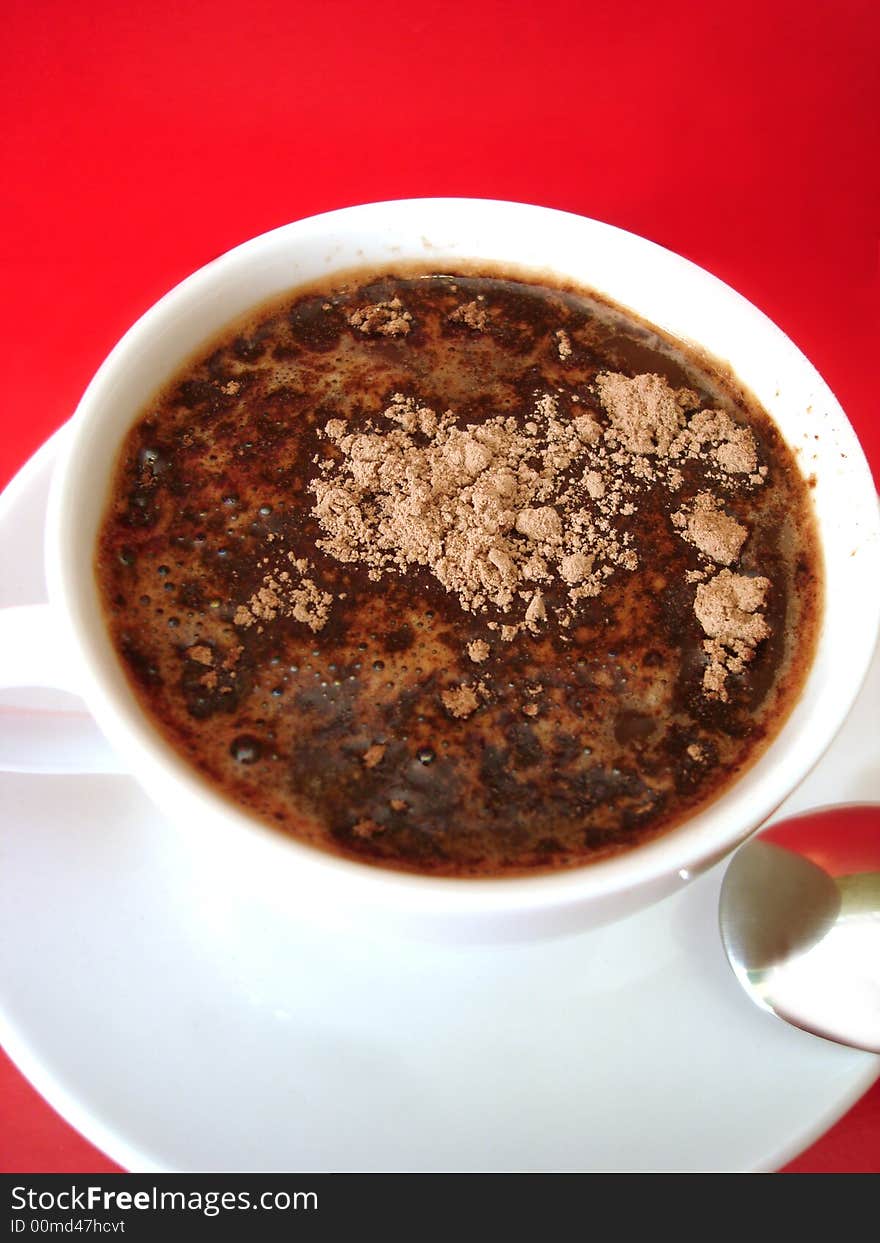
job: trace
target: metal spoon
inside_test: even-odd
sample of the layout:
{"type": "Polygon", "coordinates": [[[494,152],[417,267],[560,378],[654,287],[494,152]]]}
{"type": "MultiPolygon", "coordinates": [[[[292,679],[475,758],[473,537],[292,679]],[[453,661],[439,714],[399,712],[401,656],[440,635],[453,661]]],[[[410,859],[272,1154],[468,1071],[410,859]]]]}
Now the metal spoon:
{"type": "Polygon", "coordinates": [[[720,896],[720,931],[725,950],[739,982],[754,1002],[797,1027],[839,1043],[880,1053],[880,805],[858,805],[828,808],[773,825],[739,849],[725,873],[720,896]]]}

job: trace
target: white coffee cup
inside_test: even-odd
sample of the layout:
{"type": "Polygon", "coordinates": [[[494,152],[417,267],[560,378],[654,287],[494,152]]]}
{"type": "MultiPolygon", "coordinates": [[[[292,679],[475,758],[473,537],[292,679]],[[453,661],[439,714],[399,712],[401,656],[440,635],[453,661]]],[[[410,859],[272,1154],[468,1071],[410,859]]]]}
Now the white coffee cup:
{"type": "Polygon", "coordinates": [[[812,768],[832,739],[854,701],[872,656],[880,621],[880,525],[875,490],[862,450],[838,403],[809,362],[776,326],[732,289],[683,258],[634,235],[589,219],[530,205],[481,200],[425,199],[364,205],[301,220],[249,241],[198,270],[159,301],[122,338],[91,381],[68,428],[54,474],[47,519],[45,555],[50,604],[0,612],[0,686],[54,685],[80,693],[120,762],[185,834],[198,834],[218,885],[243,886],[294,910],[316,905],[364,924],[457,941],[538,937],[582,929],[620,918],[667,895],[729,852],[765,820],[812,768]],[[244,311],[301,284],[361,266],[390,268],[411,260],[427,261],[439,271],[453,271],[462,260],[483,260],[584,284],[728,364],[771,414],[806,474],[816,477],[812,491],[825,566],[826,601],[816,657],[799,701],[769,749],[725,793],[676,829],[623,855],[570,871],[506,880],[455,880],[397,873],[329,855],[285,836],[229,802],[161,738],[138,704],[105,628],[93,568],[94,549],[112,472],[123,439],[148,400],[196,349],[244,311]]]}

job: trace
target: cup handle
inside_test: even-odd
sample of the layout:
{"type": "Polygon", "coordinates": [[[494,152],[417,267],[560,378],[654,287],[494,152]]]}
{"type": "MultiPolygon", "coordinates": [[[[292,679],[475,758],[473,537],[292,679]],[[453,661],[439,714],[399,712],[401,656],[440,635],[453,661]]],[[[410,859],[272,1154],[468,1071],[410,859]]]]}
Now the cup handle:
{"type": "Polygon", "coordinates": [[[0,692],[28,689],[28,693],[18,696],[0,695],[0,771],[51,774],[90,773],[118,773],[126,770],[80,701],[76,659],[72,657],[56,616],[48,604],[11,607],[0,611],[0,692]],[[59,708],[57,694],[49,701],[45,692],[50,689],[76,696],[77,701],[59,708]]]}

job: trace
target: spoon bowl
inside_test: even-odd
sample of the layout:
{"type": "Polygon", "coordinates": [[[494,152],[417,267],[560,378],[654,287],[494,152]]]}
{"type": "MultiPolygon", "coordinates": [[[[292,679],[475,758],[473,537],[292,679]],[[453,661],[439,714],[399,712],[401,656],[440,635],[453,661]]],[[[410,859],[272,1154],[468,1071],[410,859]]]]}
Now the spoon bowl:
{"type": "Polygon", "coordinates": [[[721,891],[719,913],[722,942],[737,979],[755,1003],[797,1027],[842,1044],[880,1053],[880,805],[853,805],[827,808],[775,824],[746,843],[735,855],[726,872],[721,891]]]}

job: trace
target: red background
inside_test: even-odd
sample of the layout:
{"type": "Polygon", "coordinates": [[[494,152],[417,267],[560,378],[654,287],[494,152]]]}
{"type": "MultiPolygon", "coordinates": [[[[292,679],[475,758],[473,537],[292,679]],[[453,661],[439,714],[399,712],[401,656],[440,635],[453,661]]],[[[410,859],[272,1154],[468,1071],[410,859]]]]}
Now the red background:
{"type": "MultiPolygon", "coordinates": [[[[4,294],[0,304],[3,390],[0,482],[5,482],[72,409],[98,363],[129,324],[171,285],[212,257],[254,234],[314,212],[374,199],[444,194],[523,199],[609,220],[683,253],[736,287],[780,324],[818,366],[848,412],[879,475],[880,449],[873,363],[877,353],[878,22],[874,0],[748,0],[735,4],[568,0],[327,0],[305,5],[296,0],[182,0],[144,5],[62,0],[5,0],[3,24],[0,238],[4,294]]],[[[7,1062],[0,1061],[0,1170],[96,1172],[114,1168],[47,1108],[7,1062]]],[[[792,1167],[799,1170],[880,1171],[880,1086],[792,1167]]]]}

